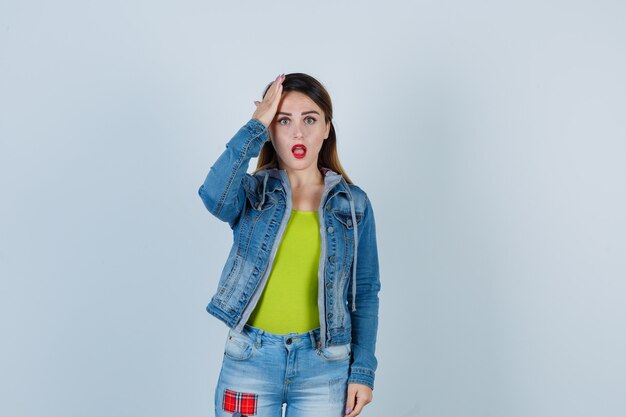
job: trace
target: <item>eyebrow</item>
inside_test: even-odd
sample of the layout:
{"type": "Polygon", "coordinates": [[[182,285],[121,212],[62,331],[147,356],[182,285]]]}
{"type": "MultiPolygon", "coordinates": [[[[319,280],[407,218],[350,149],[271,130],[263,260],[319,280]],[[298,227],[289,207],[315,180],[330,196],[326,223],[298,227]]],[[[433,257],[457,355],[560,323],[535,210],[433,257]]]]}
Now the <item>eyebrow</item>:
{"type": "MultiPolygon", "coordinates": [[[[313,113],[319,115],[320,115],[317,111],[313,110],[310,111],[304,112],[303,111],[302,115],[310,114],[313,113]]],[[[282,114],[290,116],[292,116],[292,114],[291,113],[281,112],[277,112],[277,114],[282,114]]]]}

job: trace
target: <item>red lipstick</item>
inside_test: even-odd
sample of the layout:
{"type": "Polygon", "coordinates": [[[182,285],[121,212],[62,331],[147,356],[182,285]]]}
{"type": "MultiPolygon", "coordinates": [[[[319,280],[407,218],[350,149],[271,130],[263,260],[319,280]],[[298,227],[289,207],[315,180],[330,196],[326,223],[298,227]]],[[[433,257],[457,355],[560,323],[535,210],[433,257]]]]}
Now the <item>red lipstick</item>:
{"type": "Polygon", "coordinates": [[[291,148],[292,154],[293,154],[295,158],[300,159],[304,158],[308,149],[302,144],[296,144],[291,148]]]}

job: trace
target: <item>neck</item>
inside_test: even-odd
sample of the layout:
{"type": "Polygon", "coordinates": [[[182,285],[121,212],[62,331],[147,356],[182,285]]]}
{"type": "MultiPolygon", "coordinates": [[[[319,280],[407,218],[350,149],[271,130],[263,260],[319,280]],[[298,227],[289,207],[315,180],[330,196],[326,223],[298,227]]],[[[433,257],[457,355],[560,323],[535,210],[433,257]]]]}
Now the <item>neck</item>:
{"type": "Polygon", "coordinates": [[[322,174],[316,166],[312,166],[304,170],[294,170],[287,168],[283,168],[287,173],[289,180],[291,188],[297,188],[310,186],[315,185],[324,185],[324,179],[322,174]]]}

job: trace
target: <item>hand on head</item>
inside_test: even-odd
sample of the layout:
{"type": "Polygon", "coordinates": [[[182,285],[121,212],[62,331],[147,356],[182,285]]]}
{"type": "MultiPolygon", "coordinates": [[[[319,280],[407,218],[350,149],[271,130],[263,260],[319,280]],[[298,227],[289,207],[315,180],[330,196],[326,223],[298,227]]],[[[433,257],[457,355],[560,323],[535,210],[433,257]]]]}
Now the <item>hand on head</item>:
{"type": "Polygon", "coordinates": [[[256,109],[252,116],[255,119],[262,123],[267,129],[274,118],[282,95],[282,83],[285,78],[285,74],[280,74],[272,83],[261,103],[260,101],[255,101],[256,109]]]}

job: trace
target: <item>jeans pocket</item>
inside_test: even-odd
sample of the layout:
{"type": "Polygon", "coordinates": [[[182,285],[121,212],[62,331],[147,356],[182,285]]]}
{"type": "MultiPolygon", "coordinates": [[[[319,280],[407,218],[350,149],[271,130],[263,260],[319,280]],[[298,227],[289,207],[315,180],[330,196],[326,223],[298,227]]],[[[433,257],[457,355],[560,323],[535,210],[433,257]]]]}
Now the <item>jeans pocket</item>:
{"type": "Polygon", "coordinates": [[[330,346],[325,348],[321,348],[317,350],[318,357],[322,360],[328,362],[340,361],[349,359],[351,354],[351,342],[346,344],[330,346]]]}
{"type": "Polygon", "coordinates": [[[231,359],[241,361],[251,359],[255,349],[253,340],[249,336],[230,329],[227,338],[224,349],[224,355],[231,359]]]}

